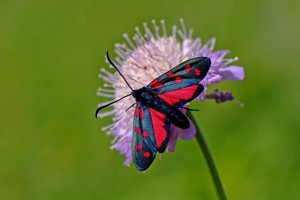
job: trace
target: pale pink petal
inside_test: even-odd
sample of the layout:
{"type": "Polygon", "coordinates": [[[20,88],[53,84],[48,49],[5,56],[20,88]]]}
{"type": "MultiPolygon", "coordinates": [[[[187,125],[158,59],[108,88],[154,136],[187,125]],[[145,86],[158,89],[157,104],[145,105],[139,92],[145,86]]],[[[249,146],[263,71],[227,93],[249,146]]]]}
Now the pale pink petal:
{"type": "Polygon", "coordinates": [[[192,137],[194,137],[196,133],[196,129],[194,124],[193,123],[190,119],[188,119],[190,123],[190,124],[189,128],[185,129],[182,129],[177,127],[177,131],[180,138],[184,140],[190,140],[194,138],[192,137]]]}
{"type": "Polygon", "coordinates": [[[211,76],[208,78],[208,82],[206,83],[211,84],[215,84],[219,83],[222,79],[222,76],[221,76],[217,74],[213,76],[211,76]]]}
{"type": "Polygon", "coordinates": [[[167,151],[169,152],[173,152],[175,149],[178,137],[178,133],[176,127],[173,125],[171,125],[171,132],[168,144],[168,148],[167,151]]]}
{"type": "Polygon", "coordinates": [[[186,129],[182,129],[171,125],[171,132],[168,145],[168,152],[173,152],[175,149],[178,138],[178,135],[181,139],[185,140],[189,140],[193,139],[196,133],[196,129],[193,123],[190,119],[188,119],[190,123],[190,127],[186,129]]]}
{"type": "Polygon", "coordinates": [[[239,81],[244,79],[244,68],[239,66],[228,66],[230,67],[220,68],[219,70],[219,74],[222,76],[222,80],[228,80],[239,81]]]}

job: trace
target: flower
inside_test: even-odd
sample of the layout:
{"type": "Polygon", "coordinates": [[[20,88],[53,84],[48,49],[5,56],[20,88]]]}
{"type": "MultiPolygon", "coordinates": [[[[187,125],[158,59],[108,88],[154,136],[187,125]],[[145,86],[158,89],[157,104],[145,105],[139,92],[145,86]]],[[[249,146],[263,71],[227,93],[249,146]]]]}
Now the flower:
{"type": "MultiPolygon", "coordinates": [[[[182,19],[180,20],[181,28],[173,26],[171,34],[168,36],[163,19],[159,27],[153,19],[152,23],[154,31],[151,31],[146,23],[143,24],[145,33],[144,36],[138,27],[135,28],[136,33],[131,40],[127,34],[122,35],[128,43],[115,44],[115,52],[117,55],[115,62],[119,67],[119,69],[132,87],[138,89],[145,86],[160,75],[186,60],[196,57],[204,56],[211,58],[211,67],[205,79],[200,83],[204,85],[204,91],[199,95],[199,100],[204,101],[207,85],[217,83],[224,80],[231,80],[238,81],[244,79],[244,71],[242,67],[229,65],[238,58],[228,59],[223,58],[230,52],[226,50],[213,51],[215,41],[214,37],[203,45],[200,38],[192,39],[193,30],[187,30],[182,19]]],[[[126,99],[113,104],[113,109],[109,111],[98,113],[98,117],[113,116],[113,123],[101,129],[114,137],[111,148],[117,150],[126,156],[125,165],[129,165],[132,160],[131,148],[133,116],[134,109],[125,110],[135,103],[135,99],[131,96],[126,99]]],[[[99,96],[118,99],[132,92],[118,73],[110,73],[102,67],[100,77],[105,81],[104,88],[99,88],[97,92],[99,96]]],[[[196,131],[192,121],[189,129],[181,129],[171,125],[171,133],[168,145],[168,151],[173,151],[175,147],[178,136],[185,140],[193,139],[196,131]]],[[[110,102],[105,102],[98,105],[100,106],[110,102]]]]}

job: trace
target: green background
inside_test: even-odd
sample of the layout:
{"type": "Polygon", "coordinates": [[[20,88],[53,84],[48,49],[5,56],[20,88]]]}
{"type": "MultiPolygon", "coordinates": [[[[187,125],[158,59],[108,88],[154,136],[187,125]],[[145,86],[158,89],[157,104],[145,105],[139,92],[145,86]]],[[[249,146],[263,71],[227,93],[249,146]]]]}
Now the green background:
{"type": "Polygon", "coordinates": [[[105,99],[96,96],[96,89],[104,84],[97,76],[101,67],[107,67],[104,60],[106,50],[113,52],[114,43],[124,41],[122,34],[126,32],[133,36],[135,26],[142,26],[143,22],[165,19],[169,32],[173,24],[179,25],[179,18],[183,17],[188,28],[194,28],[195,35],[206,41],[213,36],[217,37],[216,49],[230,49],[231,53],[228,58],[238,56],[240,60],[234,64],[245,66],[246,78],[241,82],[224,82],[209,89],[219,88],[224,91],[232,91],[237,99],[246,105],[242,108],[232,102],[216,105],[212,100],[201,103],[193,103],[193,107],[197,107],[201,110],[196,114],[216,160],[229,199],[245,200],[262,199],[300,199],[300,125],[299,121],[300,103],[299,89],[300,3],[296,0],[240,1],[236,0],[218,1],[157,1],[103,1],[89,0],[85,1],[27,0],[0,0],[0,95],[1,116],[0,123],[0,200],[103,199],[143,199],[170,200],[217,199],[206,164],[195,140],[187,141],[179,141],[175,153],[165,153],[162,160],[158,158],[146,173],[140,173],[132,166],[128,168],[123,166],[124,157],[117,152],[109,149],[113,137],[108,137],[99,129],[111,123],[111,118],[95,119],[94,114],[97,104],[105,99]]]}

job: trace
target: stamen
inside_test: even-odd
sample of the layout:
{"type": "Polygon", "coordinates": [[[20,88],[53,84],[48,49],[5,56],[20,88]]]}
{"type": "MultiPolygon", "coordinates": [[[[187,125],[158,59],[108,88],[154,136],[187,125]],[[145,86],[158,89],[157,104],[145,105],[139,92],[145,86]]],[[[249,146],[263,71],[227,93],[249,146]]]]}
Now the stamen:
{"type": "Polygon", "coordinates": [[[163,20],[159,21],[161,22],[161,24],[163,31],[163,37],[166,37],[167,35],[167,33],[165,25],[165,21],[163,20]]]}
{"type": "Polygon", "coordinates": [[[126,44],[123,44],[121,47],[127,56],[130,52],[131,53],[135,50],[130,49],[127,45],[126,47],[126,44]]]}
{"type": "Polygon", "coordinates": [[[131,57],[137,64],[138,62],[138,57],[137,59],[135,54],[130,54],[129,57],[131,57]]]}
{"type": "Polygon", "coordinates": [[[116,63],[121,66],[123,65],[123,61],[120,61],[122,60],[118,57],[115,58],[115,63],[116,63]]]}
{"type": "Polygon", "coordinates": [[[115,115],[114,117],[113,115],[112,121],[116,123],[119,123],[123,117],[123,115],[115,115]]]}
{"type": "Polygon", "coordinates": [[[223,59],[223,65],[225,66],[229,64],[238,60],[238,57],[234,57],[236,58],[228,59],[223,59]]]}
{"type": "Polygon", "coordinates": [[[110,98],[112,98],[116,96],[113,94],[108,94],[98,91],[97,94],[99,96],[110,98]]]}
{"type": "Polygon", "coordinates": [[[104,83],[104,85],[102,86],[107,87],[113,87],[113,85],[111,84],[104,83]]]}
{"type": "Polygon", "coordinates": [[[185,38],[185,36],[183,32],[179,29],[177,32],[178,32],[178,34],[181,38],[183,41],[185,38]]]}
{"type": "Polygon", "coordinates": [[[156,25],[156,21],[154,20],[150,21],[152,22],[154,30],[155,30],[156,39],[159,39],[160,38],[159,31],[159,27],[156,25]]]}
{"type": "Polygon", "coordinates": [[[176,39],[177,27],[178,26],[174,25],[172,27],[172,38],[175,40],[176,39]]]}
{"type": "Polygon", "coordinates": [[[143,37],[139,29],[139,27],[135,27],[135,32],[136,30],[137,35],[139,38],[143,38],[143,37]]]}
{"type": "Polygon", "coordinates": [[[145,85],[145,83],[141,81],[139,81],[136,79],[132,77],[128,77],[129,79],[140,84],[141,85],[145,85]]]}
{"type": "Polygon", "coordinates": [[[149,28],[148,29],[147,23],[143,23],[143,24],[145,31],[146,34],[148,39],[149,38],[150,40],[150,38],[154,38],[153,34],[152,33],[149,28]]]}
{"type": "Polygon", "coordinates": [[[100,107],[105,106],[103,105],[109,104],[113,102],[113,100],[109,101],[103,102],[102,103],[98,103],[98,105],[96,106],[100,107]]]}
{"type": "Polygon", "coordinates": [[[107,131],[108,129],[112,129],[114,127],[115,123],[113,123],[111,124],[101,128],[102,131],[107,131]]]}
{"type": "Polygon", "coordinates": [[[111,90],[102,88],[98,88],[99,93],[100,92],[104,92],[113,93],[115,92],[115,90],[111,90]]]}
{"type": "Polygon", "coordinates": [[[179,20],[183,31],[183,35],[186,39],[187,33],[187,32],[184,22],[184,20],[182,18],[179,20]]]}
{"type": "Polygon", "coordinates": [[[109,83],[114,83],[115,82],[115,78],[109,78],[111,77],[104,76],[101,74],[98,75],[99,78],[104,80],[105,81],[109,83]]]}
{"type": "Polygon", "coordinates": [[[121,45],[115,46],[116,48],[115,49],[115,53],[120,57],[125,60],[127,57],[127,55],[125,51],[123,50],[121,45]]]}
{"type": "Polygon", "coordinates": [[[149,41],[148,46],[145,46],[147,51],[151,56],[151,58],[153,58],[154,60],[158,60],[152,56],[154,56],[160,54],[161,54],[161,50],[159,48],[153,41],[149,41]]]}
{"type": "Polygon", "coordinates": [[[124,34],[123,35],[123,36],[128,43],[134,51],[135,48],[136,50],[136,48],[133,44],[129,37],[128,38],[128,34],[126,33],[124,34]]]}
{"type": "Polygon", "coordinates": [[[112,111],[102,112],[103,113],[98,112],[97,114],[97,118],[101,118],[112,115],[117,111],[114,110],[110,110],[112,111]]]}
{"type": "Polygon", "coordinates": [[[113,79],[114,75],[114,74],[111,73],[104,68],[101,68],[100,71],[109,77],[112,77],[113,79]]]}
{"type": "Polygon", "coordinates": [[[210,47],[208,47],[212,50],[213,50],[215,45],[216,40],[217,39],[213,37],[213,39],[212,37],[210,41],[209,39],[210,45],[210,47]]]}
{"type": "Polygon", "coordinates": [[[198,48],[200,48],[201,44],[202,43],[200,38],[196,38],[194,41],[195,46],[198,48]]]}
{"type": "Polygon", "coordinates": [[[137,46],[141,46],[142,45],[142,41],[138,35],[135,35],[133,38],[133,39],[137,45],[137,46]]]}

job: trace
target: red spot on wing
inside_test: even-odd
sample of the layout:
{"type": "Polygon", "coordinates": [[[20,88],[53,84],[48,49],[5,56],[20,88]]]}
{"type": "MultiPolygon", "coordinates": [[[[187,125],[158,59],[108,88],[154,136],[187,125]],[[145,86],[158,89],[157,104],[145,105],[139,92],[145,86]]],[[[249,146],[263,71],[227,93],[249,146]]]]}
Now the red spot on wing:
{"type": "Polygon", "coordinates": [[[136,146],[136,150],[139,151],[142,149],[142,144],[141,146],[140,144],[136,146]]]}
{"type": "Polygon", "coordinates": [[[144,138],[149,136],[148,132],[145,130],[144,130],[142,134],[142,135],[144,138]]]}
{"type": "Polygon", "coordinates": [[[135,110],[135,114],[133,115],[138,116],[139,110],[138,106],[136,106],[135,110]]]}
{"type": "Polygon", "coordinates": [[[195,69],[195,75],[198,76],[201,74],[201,70],[197,69],[195,69]]]}
{"type": "Polygon", "coordinates": [[[173,77],[174,75],[174,73],[173,72],[169,72],[168,75],[169,77],[173,77]]]}
{"type": "Polygon", "coordinates": [[[180,76],[178,76],[175,78],[175,82],[178,83],[182,82],[182,80],[180,76]]]}
{"type": "Polygon", "coordinates": [[[139,127],[135,127],[135,132],[140,133],[140,128],[139,127]]]}
{"type": "Polygon", "coordinates": [[[148,85],[155,89],[159,88],[163,86],[163,84],[156,79],[154,80],[148,85]]]}
{"type": "Polygon", "coordinates": [[[153,89],[157,89],[163,86],[164,85],[160,82],[159,82],[153,86],[153,89]]]}
{"type": "Polygon", "coordinates": [[[186,72],[189,72],[191,68],[191,65],[189,64],[187,64],[185,68],[186,72]]]}
{"type": "Polygon", "coordinates": [[[153,130],[155,138],[156,144],[156,146],[158,149],[162,147],[162,145],[166,140],[168,132],[167,131],[164,126],[165,124],[166,115],[155,110],[151,108],[149,108],[149,113],[150,111],[153,126],[153,130]]]}
{"type": "Polygon", "coordinates": [[[140,118],[143,119],[144,117],[144,112],[142,108],[140,110],[140,118]]]}
{"type": "Polygon", "coordinates": [[[158,80],[156,79],[152,81],[149,85],[150,87],[151,85],[151,87],[157,83],[158,83],[158,80]]]}
{"type": "Polygon", "coordinates": [[[150,153],[149,151],[145,151],[147,152],[143,152],[143,156],[146,158],[149,158],[151,154],[150,153]]]}
{"type": "Polygon", "coordinates": [[[173,91],[160,94],[157,95],[167,103],[172,106],[176,104],[181,100],[187,101],[191,101],[193,99],[191,99],[194,95],[198,87],[198,84],[197,84],[187,87],[176,90],[173,91]]]}

